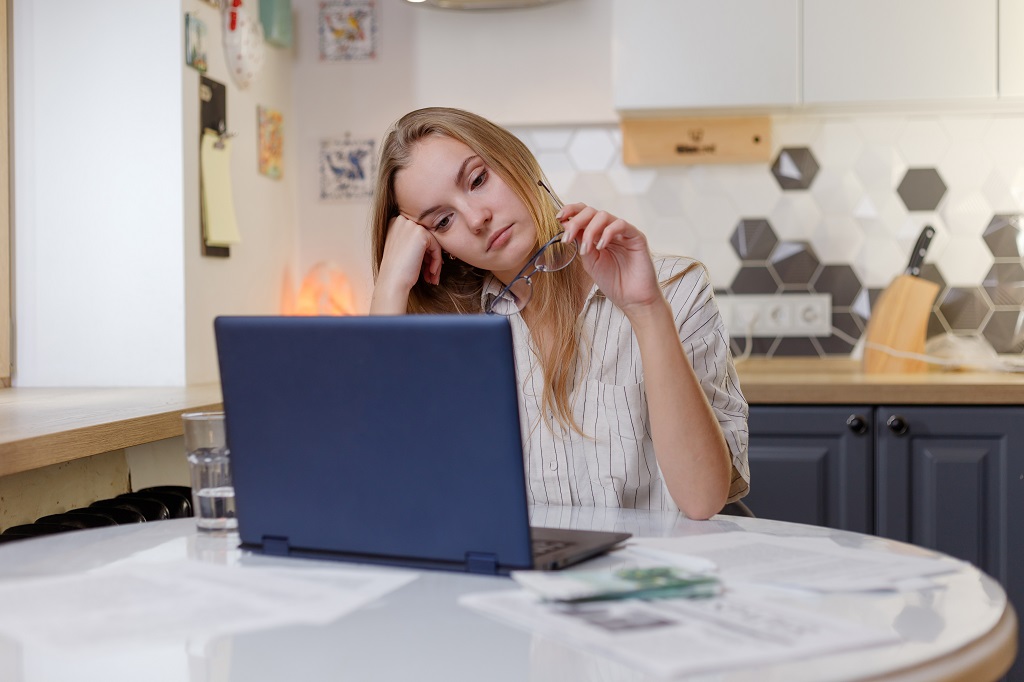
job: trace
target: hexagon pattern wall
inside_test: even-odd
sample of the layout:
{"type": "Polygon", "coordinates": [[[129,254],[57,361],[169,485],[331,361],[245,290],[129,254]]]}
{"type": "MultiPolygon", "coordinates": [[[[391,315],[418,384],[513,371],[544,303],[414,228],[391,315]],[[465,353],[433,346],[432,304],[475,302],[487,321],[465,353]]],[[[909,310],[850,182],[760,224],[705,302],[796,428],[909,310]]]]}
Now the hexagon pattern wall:
{"type": "MultiPolygon", "coordinates": [[[[960,116],[873,115],[841,117],[782,116],[773,118],[773,151],[771,163],[631,168],[621,162],[621,133],[616,126],[572,126],[513,128],[537,156],[555,191],[566,201],[581,201],[619,215],[644,230],[654,251],[695,256],[707,265],[716,290],[731,293],[815,292],[832,294],[834,334],[823,338],[753,338],[753,355],[848,355],[864,332],[873,302],[888,283],[904,270],[914,242],[925,224],[937,229],[920,276],[940,284],[928,334],[952,333],[982,337],[999,353],[1024,353],[1024,116],[968,114],[960,116]]],[[[745,345],[745,339],[734,340],[734,351],[745,345]]]]}

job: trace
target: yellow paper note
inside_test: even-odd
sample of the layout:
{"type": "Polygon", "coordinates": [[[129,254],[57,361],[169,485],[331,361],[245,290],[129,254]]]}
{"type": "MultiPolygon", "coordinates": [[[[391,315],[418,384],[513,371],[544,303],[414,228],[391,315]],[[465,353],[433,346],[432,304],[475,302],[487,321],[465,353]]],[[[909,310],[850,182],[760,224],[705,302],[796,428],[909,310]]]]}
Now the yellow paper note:
{"type": "Polygon", "coordinates": [[[227,137],[222,140],[216,133],[206,130],[203,135],[201,147],[201,198],[205,241],[208,246],[227,246],[240,242],[233,202],[230,168],[231,150],[231,141],[227,137]],[[222,144],[222,149],[216,146],[219,140],[222,144]]]}

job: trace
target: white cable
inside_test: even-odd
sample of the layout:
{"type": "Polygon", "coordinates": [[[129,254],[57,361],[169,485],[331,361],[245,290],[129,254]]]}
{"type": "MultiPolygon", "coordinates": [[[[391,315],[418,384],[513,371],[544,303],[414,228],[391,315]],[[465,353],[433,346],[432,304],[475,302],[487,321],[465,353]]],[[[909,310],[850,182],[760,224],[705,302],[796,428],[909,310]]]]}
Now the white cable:
{"type": "MultiPolygon", "coordinates": [[[[895,357],[922,361],[926,363],[949,367],[971,367],[988,370],[1020,372],[1024,370],[1024,365],[1020,365],[1008,360],[1004,361],[995,358],[992,362],[975,363],[967,362],[961,358],[948,358],[900,350],[878,343],[864,340],[864,346],[895,357]]],[[[856,345],[859,341],[833,326],[832,333],[848,343],[856,345]]]]}
{"type": "Polygon", "coordinates": [[[759,318],[756,312],[749,321],[745,330],[745,347],[741,354],[736,358],[734,359],[734,363],[739,363],[749,358],[752,352],[753,344],[753,331],[759,318]]]}

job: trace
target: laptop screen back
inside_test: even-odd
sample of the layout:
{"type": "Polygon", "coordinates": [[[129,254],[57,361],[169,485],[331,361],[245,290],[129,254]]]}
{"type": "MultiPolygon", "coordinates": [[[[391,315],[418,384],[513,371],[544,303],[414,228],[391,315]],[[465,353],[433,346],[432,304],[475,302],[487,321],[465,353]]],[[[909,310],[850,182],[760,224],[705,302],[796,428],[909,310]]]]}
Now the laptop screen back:
{"type": "Polygon", "coordinates": [[[450,315],[411,315],[391,317],[219,317],[215,327],[240,536],[244,545],[285,548],[291,553],[334,553],[358,559],[455,568],[479,557],[491,557],[506,568],[532,567],[512,340],[508,320],[495,316],[450,315]]]}

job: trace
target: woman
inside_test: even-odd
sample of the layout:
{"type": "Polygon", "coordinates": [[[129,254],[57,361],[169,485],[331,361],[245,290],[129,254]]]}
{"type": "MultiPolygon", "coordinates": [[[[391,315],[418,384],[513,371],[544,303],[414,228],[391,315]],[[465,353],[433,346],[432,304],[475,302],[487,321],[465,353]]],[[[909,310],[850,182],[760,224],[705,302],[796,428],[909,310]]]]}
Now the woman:
{"type": "Polygon", "coordinates": [[[516,353],[529,497],[535,503],[679,509],[691,518],[706,519],[748,492],[746,405],[729,354],[727,338],[704,267],[684,258],[652,258],[644,235],[628,222],[578,202],[561,207],[547,189],[536,159],[516,137],[482,117],[457,109],[429,108],[410,112],[395,124],[383,141],[371,221],[375,285],[370,314],[498,312],[510,316],[516,353]]]}

